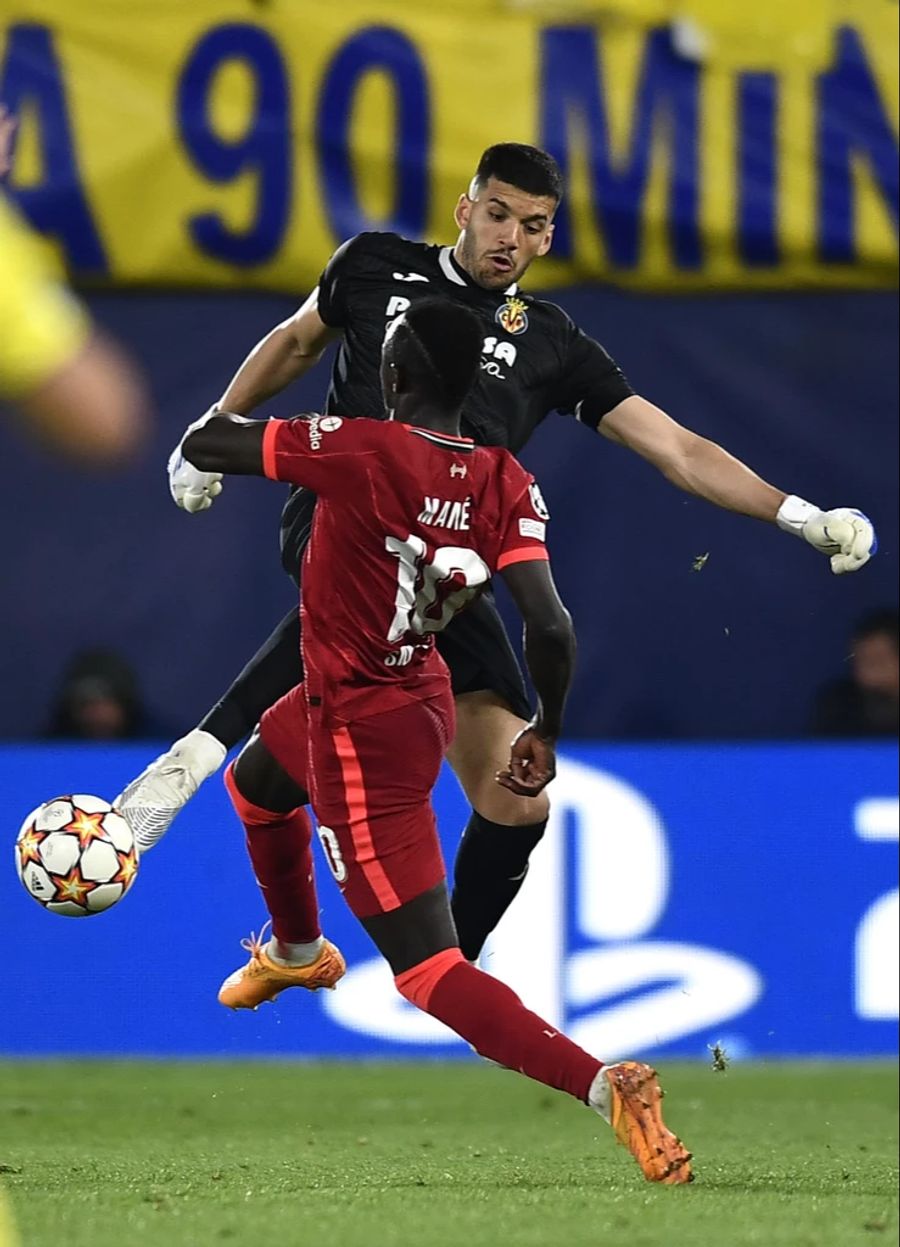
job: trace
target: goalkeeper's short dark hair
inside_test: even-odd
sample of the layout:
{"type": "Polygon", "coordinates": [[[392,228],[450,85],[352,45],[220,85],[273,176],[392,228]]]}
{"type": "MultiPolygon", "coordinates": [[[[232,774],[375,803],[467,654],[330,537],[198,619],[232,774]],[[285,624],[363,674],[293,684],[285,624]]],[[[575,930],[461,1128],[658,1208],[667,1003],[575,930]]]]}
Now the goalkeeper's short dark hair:
{"type": "Polygon", "coordinates": [[[475,182],[481,189],[493,177],[529,194],[553,198],[558,202],[563,196],[563,179],[561,171],[554,157],[542,149],[522,143],[507,142],[494,145],[485,150],[480,159],[475,175],[475,182]]]}
{"type": "Polygon", "coordinates": [[[459,409],[474,382],[480,366],[484,335],[482,324],[474,314],[465,307],[437,299],[425,299],[415,304],[404,313],[405,333],[397,344],[400,349],[397,359],[417,388],[436,402],[448,408],[459,409]]]}

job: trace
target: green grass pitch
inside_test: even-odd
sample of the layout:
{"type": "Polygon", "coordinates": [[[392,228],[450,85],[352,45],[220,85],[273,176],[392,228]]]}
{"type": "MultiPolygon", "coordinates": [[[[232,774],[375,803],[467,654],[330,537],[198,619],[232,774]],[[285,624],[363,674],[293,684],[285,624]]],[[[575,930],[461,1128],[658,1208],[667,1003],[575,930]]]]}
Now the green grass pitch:
{"type": "Polygon", "coordinates": [[[425,1247],[871,1247],[897,1242],[897,1072],[890,1064],[737,1065],[722,1074],[699,1065],[662,1065],[668,1120],[694,1150],[697,1181],[687,1188],[649,1186],[602,1121],[570,1100],[509,1073],[477,1064],[14,1062],[0,1063],[0,1166],[25,1247],[425,1247]]]}

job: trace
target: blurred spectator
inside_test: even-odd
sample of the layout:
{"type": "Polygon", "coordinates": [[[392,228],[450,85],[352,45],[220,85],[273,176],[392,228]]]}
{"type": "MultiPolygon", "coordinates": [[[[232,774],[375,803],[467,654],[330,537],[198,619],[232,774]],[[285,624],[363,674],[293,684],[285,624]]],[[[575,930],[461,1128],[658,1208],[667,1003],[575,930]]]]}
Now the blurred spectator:
{"type": "Polygon", "coordinates": [[[52,737],[91,740],[116,740],[166,734],[161,726],[150,722],[142,704],[134,671],[126,660],[111,650],[88,650],[76,654],[66,668],[47,735],[52,737]]]}
{"type": "Polygon", "coordinates": [[[900,722],[900,652],[898,648],[898,629],[900,618],[896,609],[884,608],[869,613],[860,620],[852,634],[849,677],[825,685],[817,696],[812,729],[818,735],[841,737],[865,737],[897,735],[900,722]]]}

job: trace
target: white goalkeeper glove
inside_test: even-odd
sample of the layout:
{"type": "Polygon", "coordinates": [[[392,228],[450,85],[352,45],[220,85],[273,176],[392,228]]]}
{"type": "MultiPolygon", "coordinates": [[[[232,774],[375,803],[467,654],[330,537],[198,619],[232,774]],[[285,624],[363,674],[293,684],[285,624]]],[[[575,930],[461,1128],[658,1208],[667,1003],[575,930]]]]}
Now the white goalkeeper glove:
{"type": "Polygon", "coordinates": [[[170,494],[178,507],[192,514],[207,510],[222,491],[222,473],[201,472],[183,457],[181,447],[188,434],[205,424],[219,409],[214,406],[199,420],[190,425],[168,460],[168,474],[170,494]]]}
{"type": "Polygon", "coordinates": [[[778,511],[777,522],[781,528],[803,538],[816,549],[830,557],[831,570],[836,575],[858,570],[876,553],[878,544],[873,524],[861,511],[845,507],[824,511],[792,494],[785,499],[778,511]]]}

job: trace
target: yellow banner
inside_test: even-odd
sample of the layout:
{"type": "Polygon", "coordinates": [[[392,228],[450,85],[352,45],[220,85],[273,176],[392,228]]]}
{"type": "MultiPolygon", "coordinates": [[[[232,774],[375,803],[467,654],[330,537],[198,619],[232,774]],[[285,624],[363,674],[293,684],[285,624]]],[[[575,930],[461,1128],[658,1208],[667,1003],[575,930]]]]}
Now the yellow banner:
{"type": "Polygon", "coordinates": [[[10,187],[25,214],[78,277],[121,283],[307,290],[337,243],[362,229],[395,229],[409,236],[453,241],[452,208],[486,145],[505,140],[534,142],[555,154],[568,180],[552,252],[528,274],[531,287],[598,278],[636,288],[887,286],[895,283],[898,257],[898,77],[895,9],[883,0],[757,0],[751,7],[714,0],[575,0],[559,9],[525,0],[447,0],[443,4],[282,1],[272,7],[217,0],[92,1],[17,0],[15,17],[0,20],[0,100],[21,118],[10,187]]]}

